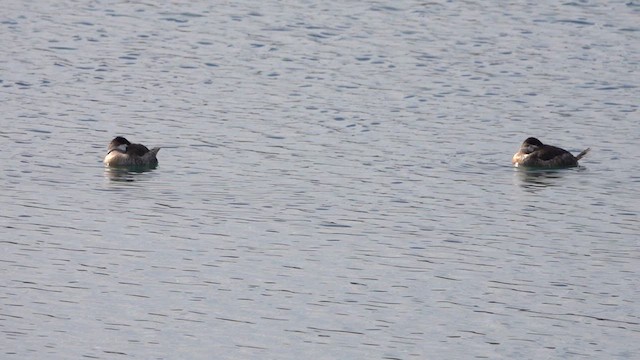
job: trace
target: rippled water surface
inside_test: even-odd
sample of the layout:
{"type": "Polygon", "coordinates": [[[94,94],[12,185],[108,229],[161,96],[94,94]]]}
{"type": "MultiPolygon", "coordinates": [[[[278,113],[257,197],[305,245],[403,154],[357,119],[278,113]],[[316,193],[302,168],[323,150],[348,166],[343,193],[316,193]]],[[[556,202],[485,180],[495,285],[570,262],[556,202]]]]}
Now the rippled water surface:
{"type": "Polygon", "coordinates": [[[640,43],[640,4],[634,1],[520,2],[395,1],[136,2],[27,2],[8,0],[0,17],[1,172],[0,357],[8,359],[180,359],[455,359],[638,358],[640,354],[640,177],[637,170],[640,43]],[[514,170],[509,159],[528,135],[575,152],[592,147],[580,168],[543,172],[514,170]],[[157,169],[141,173],[105,169],[100,161],[115,134],[161,149],[157,169]]]}

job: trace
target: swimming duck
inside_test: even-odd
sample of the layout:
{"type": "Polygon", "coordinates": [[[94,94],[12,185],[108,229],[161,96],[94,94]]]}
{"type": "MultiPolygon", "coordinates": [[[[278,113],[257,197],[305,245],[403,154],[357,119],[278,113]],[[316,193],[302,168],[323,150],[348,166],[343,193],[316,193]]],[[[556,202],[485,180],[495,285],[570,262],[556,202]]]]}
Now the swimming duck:
{"type": "Polygon", "coordinates": [[[578,161],[590,151],[590,147],[584,150],[574,157],[571,153],[561,148],[543,144],[539,139],[532,137],[528,137],[522,144],[518,152],[512,157],[512,163],[517,167],[559,168],[566,167],[574,167],[578,166],[578,161]]]}
{"type": "Polygon", "coordinates": [[[104,164],[111,167],[152,167],[157,165],[158,161],[156,155],[160,149],[159,146],[150,150],[145,146],[141,144],[134,144],[130,142],[124,137],[118,136],[111,141],[108,147],[108,152],[104,159],[104,164]]]}

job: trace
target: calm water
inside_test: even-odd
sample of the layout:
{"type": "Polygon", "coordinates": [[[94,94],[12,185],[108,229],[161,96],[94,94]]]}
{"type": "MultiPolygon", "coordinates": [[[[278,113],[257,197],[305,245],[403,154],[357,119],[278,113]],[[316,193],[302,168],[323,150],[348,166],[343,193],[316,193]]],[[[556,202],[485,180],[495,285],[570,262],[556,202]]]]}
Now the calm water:
{"type": "Polygon", "coordinates": [[[0,358],[6,359],[455,359],[638,358],[640,354],[640,177],[637,170],[640,48],[640,4],[635,1],[519,2],[305,1],[171,2],[27,2],[8,0],[0,16],[1,204],[0,358]],[[528,135],[575,152],[592,147],[581,168],[552,172],[522,172],[510,167],[510,157],[528,135]],[[150,146],[162,146],[157,170],[140,173],[109,171],[101,164],[107,143],[117,134],[150,146]]]}

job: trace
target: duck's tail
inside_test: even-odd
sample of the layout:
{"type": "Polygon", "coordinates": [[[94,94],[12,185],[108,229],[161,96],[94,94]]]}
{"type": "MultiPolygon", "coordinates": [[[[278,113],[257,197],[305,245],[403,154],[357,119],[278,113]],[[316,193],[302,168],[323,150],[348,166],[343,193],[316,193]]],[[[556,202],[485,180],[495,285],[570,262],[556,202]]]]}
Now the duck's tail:
{"type": "Polygon", "coordinates": [[[147,166],[156,166],[158,163],[158,159],[157,161],[156,155],[160,149],[161,148],[157,147],[150,150],[142,157],[142,165],[147,166]]]}
{"type": "Polygon", "coordinates": [[[587,153],[592,149],[588,148],[579,153],[576,157],[577,160],[579,160],[587,154],[587,153]]]}

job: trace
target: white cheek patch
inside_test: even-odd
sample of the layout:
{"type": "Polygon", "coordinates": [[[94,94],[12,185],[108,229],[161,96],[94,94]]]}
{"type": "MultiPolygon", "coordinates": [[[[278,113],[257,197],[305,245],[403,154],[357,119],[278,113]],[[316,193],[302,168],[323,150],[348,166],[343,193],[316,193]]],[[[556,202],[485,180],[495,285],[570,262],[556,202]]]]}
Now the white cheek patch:
{"type": "Polygon", "coordinates": [[[122,152],[126,152],[127,151],[127,147],[129,147],[125,144],[121,144],[119,145],[118,145],[117,149],[122,152]]]}

